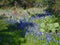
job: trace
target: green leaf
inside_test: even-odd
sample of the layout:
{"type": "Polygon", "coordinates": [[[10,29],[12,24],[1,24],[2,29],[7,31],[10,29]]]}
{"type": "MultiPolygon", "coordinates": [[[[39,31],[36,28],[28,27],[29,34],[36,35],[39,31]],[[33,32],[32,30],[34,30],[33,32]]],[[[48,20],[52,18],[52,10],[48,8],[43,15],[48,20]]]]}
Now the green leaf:
{"type": "Polygon", "coordinates": [[[59,23],[54,23],[54,27],[59,27],[59,23]]]}

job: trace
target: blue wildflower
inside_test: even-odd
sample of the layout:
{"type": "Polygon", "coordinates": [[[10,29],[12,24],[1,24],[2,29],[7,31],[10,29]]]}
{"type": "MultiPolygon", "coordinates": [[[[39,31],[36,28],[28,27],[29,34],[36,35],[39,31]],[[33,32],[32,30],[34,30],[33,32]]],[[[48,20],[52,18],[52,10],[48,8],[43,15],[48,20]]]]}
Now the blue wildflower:
{"type": "Polygon", "coordinates": [[[60,33],[57,33],[58,37],[60,37],[60,33]]]}
{"type": "Polygon", "coordinates": [[[16,26],[17,29],[21,29],[24,30],[25,26],[21,20],[20,23],[17,23],[16,26]]]}
{"type": "Polygon", "coordinates": [[[21,29],[25,30],[23,29],[27,26],[23,24],[22,26],[21,24],[21,29]]]}
{"type": "Polygon", "coordinates": [[[40,35],[44,34],[42,33],[44,32],[40,32],[40,35]]]}
{"type": "Polygon", "coordinates": [[[51,39],[50,37],[47,37],[47,41],[48,43],[52,40],[51,39]]]}
{"type": "Polygon", "coordinates": [[[36,19],[35,18],[35,16],[33,14],[30,18],[30,20],[36,19]]]}
{"type": "Polygon", "coordinates": [[[50,37],[49,32],[48,34],[47,32],[46,37],[50,37]]]}
{"type": "Polygon", "coordinates": [[[34,24],[30,22],[29,24],[30,26],[34,26],[34,24]]]}
{"type": "Polygon", "coordinates": [[[23,23],[21,19],[20,24],[22,24],[23,23]]]}
{"type": "Polygon", "coordinates": [[[51,38],[49,33],[46,34],[47,42],[49,43],[52,38],[51,38]]]}
{"type": "Polygon", "coordinates": [[[24,29],[28,24],[25,22],[21,24],[21,28],[24,29]]]}
{"type": "Polygon", "coordinates": [[[23,22],[24,22],[25,19],[23,18],[21,19],[19,20],[23,22]]]}
{"type": "Polygon", "coordinates": [[[20,29],[24,30],[27,26],[33,26],[33,23],[29,22],[23,22],[22,20],[17,24],[17,28],[20,29]]]}
{"type": "Polygon", "coordinates": [[[39,17],[39,18],[44,16],[42,14],[38,14],[37,17],[39,17]]]}

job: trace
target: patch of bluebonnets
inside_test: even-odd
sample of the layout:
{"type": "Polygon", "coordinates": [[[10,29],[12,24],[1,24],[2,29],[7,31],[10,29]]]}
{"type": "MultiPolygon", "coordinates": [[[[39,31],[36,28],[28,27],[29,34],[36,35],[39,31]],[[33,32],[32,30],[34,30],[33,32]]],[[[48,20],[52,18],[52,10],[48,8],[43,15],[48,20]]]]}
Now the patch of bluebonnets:
{"type": "Polygon", "coordinates": [[[40,17],[38,18],[48,16],[52,16],[52,13],[51,13],[47,11],[45,11],[45,14],[36,14],[36,16],[32,15],[31,18],[40,17]]]}
{"type": "Polygon", "coordinates": [[[37,17],[42,17],[46,15],[43,14],[38,14],[37,17]]]}
{"type": "MultiPolygon", "coordinates": [[[[19,34],[22,34],[24,37],[26,32],[30,32],[28,31],[28,26],[31,26],[32,27],[34,26],[34,23],[31,22],[26,22],[24,20],[20,20],[20,22],[19,23],[17,22],[16,24],[11,27],[11,26],[9,26],[10,28],[15,28],[15,29],[22,30],[22,33],[19,33],[19,34]],[[27,26],[27,29],[26,29],[27,26]],[[14,27],[15,26],[15,27],[14,27]],[[24,31],[25,30],[25,31],[24,31]]],[[[51,35],[48,33],[46,34],[46,38],[42,37],[41,39],[44,41],[45,38],[49,44],[50,41],[53,39],[54,41],[57,41],[53,35],[54,38],[51,37],[51,35]]],[[[44,16],[52,15],[52,14],[46,12],[46,14],[37,14],[37,17],[44,17],[44,16]]],[[[41,37],[43,35],[43,32],[41,32],[39,33],[41,37]]],[[[38,31],[35,33],[35,36],[39,35],[37,33],[38,31]]],[[[60,34],[59,33],[56,34],[60,37],[60,34]]],[[[34,14],[33,16],[30,17],[35,18],[34,14]]],[[[1,42],[2,38],[0,37],[0,42],[1,42]]],[[[8,41],[9,43],[12,43],[8,41]]],[[[9,37],[9,35],[7,37],[9,37]]],[[[34,29],[33,30],[34,30],[34,29]]],[[[54,34],[53,34],[54,35],[54,34]]],[[[6,36],[6,35],[5,36],[6,36]]],[[[11,37],[11,36],[10,36],[11,37]]]]}
{"type": "Polygon", "coordinates": [[[16,28],[23,30],[28,26],[33,26],[33,23],[31,22],[27,22],[19,21],[21,22],[17,23],[16,28]]]}
{"type": "Polygon", "coordinates": [[[22,37],[25,37],[25,35],[28,30],[28,28],[26,27],[31,26],[31,27],[35,25],[31,22],[25,22],[22,20],[21,19],[19,23],[18,21],[15,25],[15,29],[19,30],[17,31],[23,31],[19,33],[22,34],[22,37]]]}
{"type": "Polygon", "coordinates": [[[40,18],[41,17],[49,16],[52,16],[52,14],[50,13],[47,13],[43,14],[39,14],[36,16],[40,18]]]}
{"type": "MultiPolygon", "coordinates": [[[[49,44],[52,40],[53,42],[58,42],[60,44],[59,42],[60,42],[60,41],[58,41],[57,39],[56,40],[54,34],[51,32],[51,34],[50,33],[45,33],[43,34],[43,32],[38,33],[40,34],[38,37],[40,36],[42,41],[44,41],[45,38],[49,44]],[[46,34],[45,36],[46,36],[46,38],[43,37],[41,37],[42,35],[46,34]]],[[[37,36],[38,34],[36,33],[34,35],[37,36]]],[[[57,38],[57,37],[56,37],[57,38]]]]}

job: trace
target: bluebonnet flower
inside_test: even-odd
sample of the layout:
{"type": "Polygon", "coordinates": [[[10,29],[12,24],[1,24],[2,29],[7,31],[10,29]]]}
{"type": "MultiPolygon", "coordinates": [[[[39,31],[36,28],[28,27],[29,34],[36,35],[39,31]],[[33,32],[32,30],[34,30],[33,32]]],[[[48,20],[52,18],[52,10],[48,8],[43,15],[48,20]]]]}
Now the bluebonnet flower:
{"type": "Polygon", "coordinates": [[[30,18],[30,20],[34,20],[35,18],[35,16],[33,14],[30,18]]]}
{"type": "Polygon", "coordinates": [[[44,34],[42,33],[44,32],[40,32],[40,35],[44,34]]]}
{"type": "Polygon", "coordinates": [[[26,20],[23,18],[21,18],[20,21],[24,22],[26,20]]]}
{"type": "Polygon", "coordinates": [[[34,26],[34,24],[30,22],[29,23],[30,26],[34,26]]]}
{"type": "Polygon", "coordinates": [[[48,43],[52,40],[51,39],[50,37],[47,37],[47,41],[48,43]]]}
{"type": "Polygon", "coordinates": [[[17,29],[21,29],[24,30],[25,26],[22,21],[21,22],[16,24],[15,26],[17,29]]]}
{"type": "Polygon", "coordinates": [[[17,24],[17,28],[20,29],[24,30],[25,28],[29,26],[33,26],[33,23],[31,22],[23,22],[22,20],[17,24]]]}
{"type": "Polygon", "coordinates": [[[21,29],[22,27],[23,31],[26,26],[25,22],[24,24],[21,25],[21,29]]]}
{"type": "Polygon", "coordinates": [[[46,33],[46,37],[50,37],[49,33],[46,33]]]}
{"type": "Polygon", "coordinates": [[[24,30],[24,29],[27,25],[27,23],[23,23],[23,21],[21,25],[20,25],[23,30],[24,30]]]}
{"type": "Polygon", "coordinates": [[[23,25],[24,23],[27,27],[27,25],[32,26],[33,26],[33,23],[31,22],[23,22],[23,25]]]}
{"type": "Polygon", "coordinates": [[[23,21],[21,19],[19,23],[21,23],[22,25],[23,21]]]}
{"type": "Polygon", "coordinates": [[[60,37],[60,33],[57,33],[58,37],[60,37]]]}
{"type": "Polygon", "coordinates": [[[44,16],[42,14],[38,14],[37,17],[39,17],[39,18],[44,16]]]}
{"type": "Polygon", "coordinates": [[[46,35],[47,40],[48,44],[50,42],[52,38],[50,34],[48,32],[46,35]]]}

